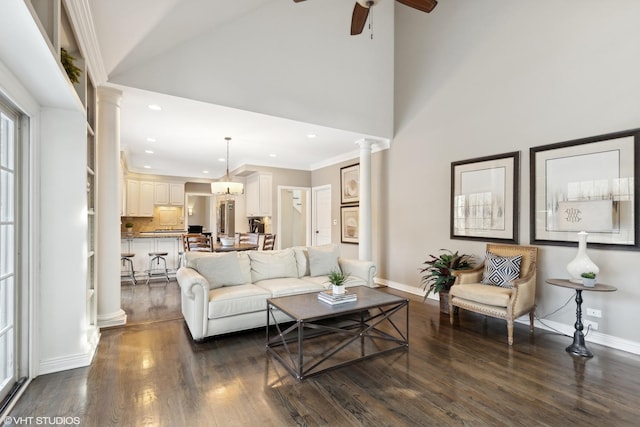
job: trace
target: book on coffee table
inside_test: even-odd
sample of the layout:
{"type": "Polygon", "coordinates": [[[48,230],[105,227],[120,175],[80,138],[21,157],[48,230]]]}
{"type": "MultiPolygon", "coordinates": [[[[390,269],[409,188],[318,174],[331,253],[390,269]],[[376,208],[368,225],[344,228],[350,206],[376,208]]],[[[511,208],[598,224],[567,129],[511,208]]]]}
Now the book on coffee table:
{"type": "Polygon", "coordinates": [[[348,293],[346,292],[342,294],[334,294],[331,289],[326,291],[321,291],[318,295],[318,300],[332,305],[357,301],[357,295],[353,293],[348,293]]]}

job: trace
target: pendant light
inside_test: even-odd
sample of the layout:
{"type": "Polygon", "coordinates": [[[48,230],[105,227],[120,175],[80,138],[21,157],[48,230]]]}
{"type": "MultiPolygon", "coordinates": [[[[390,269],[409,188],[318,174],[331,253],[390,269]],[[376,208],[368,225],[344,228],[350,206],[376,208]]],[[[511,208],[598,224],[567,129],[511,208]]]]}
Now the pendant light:
{"type": "Polygon", "coordinates": [[[226,174],[223,178],[218,181],[211,183],[211,190],[213,194],[220,195],[239,195],[244,193],[244,187],[243,183],[236,182],[232,182],[230,178],[229,171],[229,141],[232,139],[229,137],[225,137],[227,145],[226,170],[226,174]]]}

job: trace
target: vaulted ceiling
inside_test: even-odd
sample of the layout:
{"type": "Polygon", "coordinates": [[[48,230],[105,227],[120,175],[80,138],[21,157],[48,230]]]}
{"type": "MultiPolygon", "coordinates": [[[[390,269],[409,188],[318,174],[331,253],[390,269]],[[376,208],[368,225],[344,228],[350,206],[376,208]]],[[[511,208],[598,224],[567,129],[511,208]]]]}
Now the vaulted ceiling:
{"type": "MultiPolygon", "coordinates": [[[[407,7],[390,0],[383,0],[372,9],[373,27],[356,36],[348,35],[354,2],[342,0],[310,0],[295,4],[293,0],[89,0],[108,83],[123,90],[121,117],[121,143],[127,154],[129,168],[134,171],[170,175],[216,178],[224,174],[224,163],[218,161],[226,152],[224,137],[232,137],[230,169],[249,164],[310,170],[357,155],[356,140],[370,137],[388,145],[393,133],[394,7],[407,7]],[[147,104],[159,104],[163,111],[149,111],[147,104]]],[[[423,15],[425,26],[431,16],[415,11],[423,15]]]]}

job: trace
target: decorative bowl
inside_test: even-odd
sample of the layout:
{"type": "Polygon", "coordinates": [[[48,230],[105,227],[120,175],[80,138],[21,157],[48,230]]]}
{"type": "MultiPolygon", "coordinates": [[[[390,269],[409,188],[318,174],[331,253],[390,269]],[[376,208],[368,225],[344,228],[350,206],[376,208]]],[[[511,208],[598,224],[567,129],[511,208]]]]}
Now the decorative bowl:
{"type": "Polygon", "coordinates": [[[220,241],[223,247],[224,246],[233,246],[235,243],[235,238],[233,237],[220,237],[220,241]]]}

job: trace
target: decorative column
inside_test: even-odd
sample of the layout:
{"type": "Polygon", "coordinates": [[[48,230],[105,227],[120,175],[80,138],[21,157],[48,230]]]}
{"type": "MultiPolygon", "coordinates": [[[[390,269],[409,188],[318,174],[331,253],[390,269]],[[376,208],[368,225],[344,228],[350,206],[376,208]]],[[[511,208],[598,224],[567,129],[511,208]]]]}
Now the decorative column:
{"type": "Polygon", "coordinates": [[[127,315],[121,307],[120,263],[121,242],[120,231],[120,124],[120,101],[123,93],[117,89],[106,87],[99,87],[97,91],[98,95],[97,104],[97,205],[96,209],[97,231],[97,294],[98,308],[97,319],[99,327],[104,327],[122,325],[126,323],[127,315]]]}
{"type": "Polygon", "coordinates": [[[359,259],[370,261],[372,257],[372,213],[371,190],[371,160],[372,146],[376,141],[368,139],[363,139],[356,142],[360,146],[359,183],[360,192],[359,195],[359,231],[358,235],[359,241],[359,259]]]}

